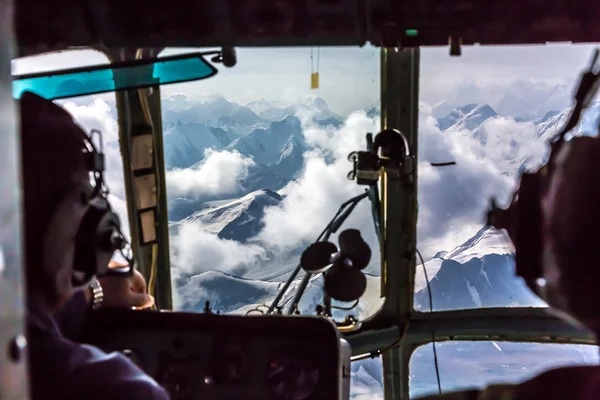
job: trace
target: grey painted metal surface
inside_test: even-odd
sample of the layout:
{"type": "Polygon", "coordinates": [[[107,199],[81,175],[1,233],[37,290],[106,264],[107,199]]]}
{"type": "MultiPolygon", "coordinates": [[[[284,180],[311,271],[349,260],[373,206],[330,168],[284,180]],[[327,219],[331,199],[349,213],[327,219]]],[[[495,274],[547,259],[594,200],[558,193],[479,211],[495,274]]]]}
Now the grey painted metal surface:
{"type": "Polygon", "coordinates": [[[462,310],[423,314],[418,314],[413,317],[406,335],[403,339],[402,345],[409,344],[419,345],[431,342],[433,336],[436,341],[451,340],[490,340],[522,342],[596,344],[595,338],[591,332],[582,327],[577,327],[549,313],[547,309],[539,308],[515,308],[513,309],[484,309],[462,310]]]}
{"type": "Polygon", "coordinates": [[[23,334],[24,312],[24,301],[22,279],[21,221],[21,201],[20,190],[21,184],[16,107],[11,88],[11,60],[14,53],[13,18],[14,6],[12,0],[0,0],[0,122],[0,200],[0,362],[0,400],[23,400],[28,398],[27,370],[26,365],[26,342],[23,334]]]}
{"type": "Polygon", "coordinates": [[[153,127],[153,139],[154,147],[153,152],[155,159],[157,183],[158,210],[157,215],[157,231],[158,239],[156,276],[157,284],[155,295],[160,305],[162,310],[173,310],[173,304],[170,253],[167,194],[166,181],[166,173],[164,157],[163,131],[161,106],[161,95],[160,86],[152,87],[152,91],[146,95],[153,127]]]}
{"type": "MultiPolygon", "coordinates": [[[[172,310],[172,293],[169,256],[169,242],[165,174],[162,136],[161,105],[160,87],[155,87],[144,90],[130,90],[117,92],[116,97],[121,153],[123,160],[123,169],[132,243],[135,256],[137,269],[143,274],[156,301],[158,309],[172,310]],[[141,134],[151,134],[153,138],[152,143],[152,151],[153,163],[150,171],[157,178],[156,191],[158,205],[156,209],[156,222],[157,242],[153,244],[144,244],[142,238],[141,224],[136,205],[137,190],[134,181],[134,173],[132,167],[132,137],[141,134]],[[148,116],[144,111],[143,102],[148,105],[148,116]],[[157,255],[153,254],[153,247],[157,247],[157,255]]],[[[105,53],[111,61],[135,59],[139,55],[137,50],[110,50],[104,49],[105,53]]],[[[146,49],[144,56],[155,56],[161,49],[146,49]]]]}
{"type": "Polygon", "coordinates": [[[385,349],[399,343],[403,346],[408,345],[421,345],[432,341],[432,333],[436,341],[453,340],[463,340],[467,341],[482,340],[492,340],[517,342],[596,344],[595,338],[591,332],[583,328],[575,326],[553,315],[543,308],[484,308],[480,309],[449,311],[430,313],[416,313],[411,316],[408,328],[404,336],[400,342],[400,332],[397,327],[362,332],[346,338],[352,346],[352,355],[357,357],[371,353],[374,348],[385,349]]]}
{"type": "MultiPolygon", "coordinates": [[[[407,184],[404,178],[394,179],[390,176],[385,185],[383,206],[387,211],[385,221],[386,293],[386,302],[383,310],[390,306],[399,322],[401,332],[407,324],[412,312],[416,260],[417,184],[416,168],[412,168],[412,184],[407,184]]],[[[420,60],[420,49],[403,50],[391,49],[382,49],[382,63],[381,124],[383,129],[397,129],[405,135],[416,167],[418,150],[418,107],[420,60]]],[[[383,363],[384,395],[386,400],[399,400],[408,398],[408,370],[409,358],[405,357],[402,346],[383,352],[383,363]]]]}

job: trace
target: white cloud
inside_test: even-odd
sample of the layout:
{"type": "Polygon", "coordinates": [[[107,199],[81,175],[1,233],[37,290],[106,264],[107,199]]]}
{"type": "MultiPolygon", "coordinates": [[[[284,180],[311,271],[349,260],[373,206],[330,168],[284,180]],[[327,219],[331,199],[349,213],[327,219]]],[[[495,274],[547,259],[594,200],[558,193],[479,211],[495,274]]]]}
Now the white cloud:
{"type": "MultiPolygon", "coordinates": [[[[351,115],[339,130],[315,126],[307,119],[303,119],[303,132],[308,143],[316,148],[305,153],[305,168],[299,179],[286,187],[287,196],[280,205],[268,208],[263,219],[265,225],[258,238],[282,250],[297,247],[299,243],[314,241],[319,234],[334,215],[341,204],[352,197],[361,193],[366,187],[357,185],[355,181],[350,181],[347,176],[353,165],[347,159],[349,152],[366,149],[366,132],[374,132],[378,129],[376,122],[366,116],[364,112],[358,112],[351,115]],[[324,158],[328,154],[334,156],[334,161],[327,166],[324,158]]],[[[377,244],[368,199],[363,201],[344,225],[343,229],[351,227],[362,228],[363,235],[373,245],[377,244]]]]}
{"type": "Polygon", "coordinates": [[[469,237],[485,223],[485,213],[492,197],[498,197],[501,202],[507,198],[514,184],[513,180],[503,174],[483,149],[484,145],[473,137],[456,132],[448,133],[440,131],[435,120],[431,114],[431,107],[422,104],[419,120],[419,150],[420,156],[418,181],[419,189],[419,206],[418,237],[421,250],[426,257],[438,251],[452,248],[469,237]],[[441,167],[432,167],[430,162],[456,161],[456,165],[441,167]]]}
{"type": "Polygon", "coordinates": [[[497,168],[515,175],[522,163],[526,162],[532,168],[538,166],[545,157],[549,149],[545,141],[540,140],[537,127],[530,122],[516,122],[513,118],[498,117],[488,119],[478,128],[469,135],[479,142],[476,151],[479,156],[487,158],[492,161],[497,168]]]}
{"type": "MultiPolygon", "coordinates": [[[[105,101],[94,96],[85,96],[77,99],[77,103],[70,101],[64,102],[62,105],[73,117],[76,122],[89,134],[93,128],[102,132],[102,144],[105,155],[106,170],[105,173],[105,181],[111,193],[121,199],[125,199],[125,193],[122,160],[119,144],[119,137],[118,124],[112,114],[112,109],[105,101]]],[[[98,147],[98,142],[96,139],[95,143],[98,147]]]]}
{"type": "MultiPolygon", "coordinates": [[[[518,123],[511,119],[499,118],[485,122],[476,134],[458,133],[451,135],[439,131],[430,106],[422,103],[420,112],[419,217],[418,233],[420,247],[426,255],[451,248],[474,233],[484,222],[484,215],[491,197],[507,198],[514,181],[500,172],[497,163],[515,152],[517,158],[540,155],[545,149],[536,142],[535,130],[531,124],[518,123]],[[430,166],[429,162],[451,161],[458,162],[455,166],[437,168],[430,166]],[[513,140],[519,140],[519,147],[512,146],[513,140]]],[[[304,154],[306,166],[300,177],[285,188],[286,197],[280,205],[266,210],[263,229],[257,237],[269,246],[269,250],[284,251],[314,240],[337,210],[340,204],[365,190],[345,177],[353,165],[346,158],[350,152],[365,149],[365,136],[367,132],[377,132],[378,122],[369,118],[362,111],[351,114],[339,130],[317,126],[307,118],[303,118],[305,140],[314,148],[304,154]],[[327,165],[325,155],[334,160],[327,165]]],[[[224,196],[236,194],[240,188],[239,181],[245,177],[253,161],[237,152],[206,150],[204,161],[192,168],[169,171],[167,181],[169,193],[174,196],[199,195],[224,196]]],[[[106,102],[96,99],[86,106],[69,103],[64,105],[85,129],[97,128],[104,132],[105,150],[107,154],[107,180],[114,195],[124,200],[121,161],[118,145],[117,125],[106,102]]],[[[173,261],[173,265],[193,265],[195,261],[204,264],[204,256],[219,261],[213,264],[225,269],[232,268],[257,258],[237,258],[245,251],[255,254],[257,248],[239,245],[207,234],[202,236],[202,240],[212,243],[210,252],[198,253],[183,236],[172,239],[174,248],[178,243],[183,246],[173,261]],[[218,256],[220,251],[231,253],[218,256]]],[[[378,247],[373,225],[369,201],[365,199],[345,224],[344,228],[355,227],[361,229],[366,239],[374,249],[378,247]]],[[[182,227],[179,236],[189,233],[198,238],[199,228],[182,227]]]]}
{"type": "Polygon", "coordinates": [[[201,222],[197,221],[186,221],[176,227],[176,233],[171,235],[170,241],[171,249],[171,264],[176,267],[173,272],[175,278],[182,275],[187,276],[206,271],[217,270],[227,273],[235,273],[235,269],[240,266],[254,263],[264,256],[265,250],[258,246],[241,244],[232,240],[221,239],[216,235],[206,232],[201,222]]]}
{"type": "Polygon", "coordinates": [[[168,171],[166,179],[168,192],[170,197],[188,196],[192,195],[198,198],[208,195],[212,196],[219,195],[230,195],[234,194],[241,188],[239,181],[245,177],[248,172],[248,168],[254,165],[254,160],[245,157],[237,151],[218,151],[209,148],[204,151],[205,158],[198,164],[189,168],[168,171]]]}
{"type": "MultiPolygon", "coordinates": [[[[428,105],[422,103],[420,116],[419,211],[418,230],[419,242],[424,253],[429,254],[452,248],[469,237],[485,223],[484,216],[491,197],[507,198],[514,181],[500,172],[480,141],[459,133],[451,136],[440,131],[428,105]],[[456,161],[458,165],[445,167],[432,167],[429,162],[440,162],[456,161]]],[[[369,118],[361,111],[351,115],[339,131],[312,125],[307,120],[303,120],[305,140],[318,148],[305,153],[305,169],[301,177],[286,188],[287,196],[280,205],[267,209],[264,219],[265,225],[258,238],[282,250],[292,248],[303,242],[314,240],[342,202],[361,192],[361,188],[345,177],[352,166],[346,157],[350,152],[365,149],[365,133],[377,131],[377,122],[369,118]],[[324,153],[332,154],[335,160],[327,166],[324,153]]],[[[359,227],[374,250],[378,247],[368,201],[366,199],[343,227],[359,227]]],[[[490,135],[502,128],[527,130],[528,126],[520,126],[501,120],[490,124],[486,131],[490,135]]]]}

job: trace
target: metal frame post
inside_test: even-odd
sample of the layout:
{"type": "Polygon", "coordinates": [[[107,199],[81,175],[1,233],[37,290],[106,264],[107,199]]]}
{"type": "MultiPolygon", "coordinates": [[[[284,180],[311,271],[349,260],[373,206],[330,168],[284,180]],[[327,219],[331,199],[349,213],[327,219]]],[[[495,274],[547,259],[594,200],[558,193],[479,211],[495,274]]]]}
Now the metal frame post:
{"type": "Polygon", "coordinates": [[[22,248],[22,206],[20,189],[21,185],[21,172],[17,106],[12,96],[11,61],[14,56],[15,41],[13,28],[14,2],[10,0],[0,0],[0,106],[2,123],[0,127],[0,191],[2,198],[0,205],[0,341],[2,348],[0,358],[0,400],[28,400],[28,381],[26,349],[26,342],[23,332],[25,321],[22,248]]]}
{"type": "MultiPolygon", "coordinates": [[[[142,90],[132,90],[118,91],[116,95],[121,153],[123,161],[123,168],[132,244],[138,269],[144,276],[148,283],[152,282],[153,289],[151,294],[155,297],[158,308],[165,310],[172,310],[172,288],[169,257],[169,238],[167,208],[167,199],[165,177],[163,148],[160,91],[159,87],[153,87],[142,90]],[[152,151],[153,162],[152,167],[141,172],[155,176],[155,190],[157,201],[155,216],[156,243],[150,244],[144,244],[142,237],[141,223],[138,210],[136,206],[137,196],[137,190],[134,182],[136,174],[132,167],[132,139],[134,135],[151,134],[152,138],[152,151]],[[144,106],[147,106],[148,116],[144,111],[144,106]],[[152,250],[156,247],[155,254],[152,250]]],[[[138,50],[104,51],[111,61],[135,59],[139,55],[138,50]]]]}
{"type": "MultiPolygon", "coordinates": [[[[395,314],[403,331],[407,330],[413,305],[414,278],[416,261],[417,184],[418,128],[418,113],[420,58],[420,49],[389,49],[382,49],[381,124],[383,129],[397,129],[405,135],[413,158],[413,165],[409,184],[403,179],[385,173],[382,205],[385,215],[385,281],[386,307],[395,314]]],[[[408,399],[408,367],[410,355],[401,346],[391,348],[383,353],[384,393],[386,400],[397,400],[408,399]]]]}

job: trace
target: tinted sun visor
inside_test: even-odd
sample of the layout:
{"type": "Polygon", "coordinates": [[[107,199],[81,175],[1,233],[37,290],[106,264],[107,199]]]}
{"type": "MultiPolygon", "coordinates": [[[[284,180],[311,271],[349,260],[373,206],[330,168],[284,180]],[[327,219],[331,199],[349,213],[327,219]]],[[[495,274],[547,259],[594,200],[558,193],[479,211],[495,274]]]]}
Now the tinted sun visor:
{"type": "Polygon", "coordinates": [[[46,72],[44,73],[13,76],[13,97],[18,100],[23,93],[28,91],[50,100],[110,92],[129,89],[133,89],[205,79],[215,75],[218,71],[203,57],[216,54],[212,53],[195,53],[149,60],[139,60],[87,67],[46,72]]]}

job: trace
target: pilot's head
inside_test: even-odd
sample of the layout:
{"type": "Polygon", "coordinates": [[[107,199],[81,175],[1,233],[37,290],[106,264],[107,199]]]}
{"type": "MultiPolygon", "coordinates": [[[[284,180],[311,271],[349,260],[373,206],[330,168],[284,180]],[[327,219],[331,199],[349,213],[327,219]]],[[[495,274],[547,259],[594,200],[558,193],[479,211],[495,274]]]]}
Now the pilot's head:
{"type": "Polygon", "coordinates": [[[75,187],[92,188],[84,156],[85,144],[85,133],[73,120],[69,113],[52,102],[30,93],[24,93],[20,102],[24,215],[24,246],[26,266],[26,277],[29,297],[52,311],[61,306],[72,293],[72,273],[74,246],[72,241],[64,240],[56,242],[57,238],[73,236],[67,227],[71,212],[77,212],[77,198],[65,199],[66,195],[75,187]]]}
{"type": "Polygon", "coordinates": [[[600,138],[580,137],[564,143],[554,160],[554,167],[542,199],[544,226],[544,251],[542,262],[546,284],[546,297],[552,306],[566,312],[593,330],[596,334],[600,334],[600,303],[598,299],[600,292],[600,216],[600,138]]]}

